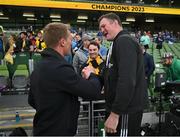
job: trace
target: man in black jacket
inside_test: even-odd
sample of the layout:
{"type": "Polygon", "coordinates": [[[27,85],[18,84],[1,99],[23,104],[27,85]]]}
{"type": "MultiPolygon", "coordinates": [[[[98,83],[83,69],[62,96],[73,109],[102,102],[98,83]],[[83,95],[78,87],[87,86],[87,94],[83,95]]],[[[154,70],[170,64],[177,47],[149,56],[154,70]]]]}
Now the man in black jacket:
{"type": "Polygon", "coordinates": [[[150,82],[150,78],[153,73],[155,69],[155,66],[153,56],[146,52],[145,48],[142,46],[141,46],[143,54],[144,61],[145,73],[145,78],[147,82],[147,87],[149,87],[150,82]]]}
{"type": "Polygon", "coordinates": [[[72,65],[69,64],[64,58],[70,51],[71,47],[71,43],[72,37],[66,25],[61,23],[49,23],[44,29],[44,40],[48,48],[42,52],[42,59],[33,72],[31,76],[30,84],[30,91],[28,101],[31,106],[36,109],[36,113],[33,122],[33,134],[36,136],[54,136],[52,135],[61,136],[73,136],[76,134],[77,124],[78,117],[80,104],[78,100],[78,96],[88,99],[101,99],[101,85],[97,77],[90,72],[92,72],[90,68],[86,68],[83,70],[83,74],[86,79],[83,78],[77,75],[74,70],[72,65]]]}
{"type": "Polygon", "coordinates": [[[147,97],[147,93],[145,89],[145,80],[143,59],[143,55],[140,47],[136,40],[123,30],[122,25],[120,19],[116,14],[112,13],[107,14],[103,15],[99,18],[99,26],[105,38],[110,41],[114,41],[112,45],[107,56],[105,76],[105,94],[107,118],[105,124],[105,129],[108,134],[113,136],[120,135],[137,136],[138,134],[139,136],[143,110],[146,104],[147,97]]]}

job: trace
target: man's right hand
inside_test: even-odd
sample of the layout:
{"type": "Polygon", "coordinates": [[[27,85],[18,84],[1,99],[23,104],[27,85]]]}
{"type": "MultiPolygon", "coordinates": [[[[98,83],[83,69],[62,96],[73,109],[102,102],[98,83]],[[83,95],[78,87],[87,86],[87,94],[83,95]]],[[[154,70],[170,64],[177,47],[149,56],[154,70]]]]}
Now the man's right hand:
{"type": "Polygon", "coordinates": [[[105,125],[105,131],[108,133],[115,133],[118,131],[116,130],[119,122],[119,115],[112,112],[111,112],[107,120],[106,121],[104,127],[105,125]]]}
{"type": "Polygon", "coordinates": [[[95,71],[93,67],[89,66],[85,67],[82,71],[82,77],[86,79],[88,79],[91,73],[95,73],[95,71]]]}

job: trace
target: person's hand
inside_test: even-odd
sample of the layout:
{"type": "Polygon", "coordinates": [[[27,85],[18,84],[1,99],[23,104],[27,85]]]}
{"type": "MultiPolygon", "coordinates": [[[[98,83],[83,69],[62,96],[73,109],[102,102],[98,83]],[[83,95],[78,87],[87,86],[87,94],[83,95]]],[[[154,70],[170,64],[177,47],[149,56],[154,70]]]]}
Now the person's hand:
{"type": "Polygon", "coordinates": [[[104,125],[105,127],[105,131],[108,133],[116,133],[117,132],[116,128],[117,130],[117,126],[119,122],[119,115],[112,112],[111,113],[106,121],[104,125]]]}
{"type": "Polygon", "coordinates": [[[93,67],[89,66],[85,67],[82,71],[82,77],[86,79],[88,79],[91,73],[95,73],[95,71],[93,67]]]}

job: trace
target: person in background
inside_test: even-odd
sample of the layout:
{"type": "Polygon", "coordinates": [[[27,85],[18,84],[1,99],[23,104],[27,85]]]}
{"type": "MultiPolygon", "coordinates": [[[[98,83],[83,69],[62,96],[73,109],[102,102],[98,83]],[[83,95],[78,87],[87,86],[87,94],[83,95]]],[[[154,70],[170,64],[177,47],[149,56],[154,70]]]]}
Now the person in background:
{"type": "Polygon", "coordinates": [[[8,52],[12,54],[13,54],[14,50],[14,49],[16,46],[17,36],[14,34],[10,34],[9,40],[5,47],[5,52],[7,53],[8,52]]]}
{"type": "Polygon", "coordinates": [[[27,38],[27,33],[26,32],[22,32],[21,31],[20,36],[17,40],[16,47],[15,46],[14,50],[15,53],[24,52],[29,52],[30,48],[30,44],[31,45],[29,40],[27,38]]]}
{"type": "Polygon", "coordinates": [[[28,39],[30,40],[30,52],[34,52],[34,49],[36,49],[36,39],[34,35],[33,36],[33,31],[29,30],[27,32],[28,39]]]}
{"type": "MultiPolygon", "coordinates": [[[[1,27],[0,25],[0,60],[3,59],[5,51],[5,48],[3,38],[4,34],[2,25],[1,27]]],[[[1,61],[0,63],[1,65],[1,61]]]]}
{"type": "Polygon", "coordinates": [[[180,81],[180,60],[174,57],[173,57],[172,53],[164,53],[163,58],[163,64],[166,68],[167,80],[170,81],[180,81]]]}
{"type": "MultiPolygon", "coordinates": [[[[72,40],[72,52],[73,50],[74,49],[76,48],[77,44],[77,39],[76,41],[75,37],[77,33],[76,31],[72,30],[71,29],[71,34],[73,39],[72,40]]],[[[73,55],[75,52],[75,50],[74,51],[73,55]]]]}
{"type": "MultiPolygon", "coordinates": [[[[152,99],[154,98],[154,95],[152,89],[151,91],[150,82],[151,76],[153,73],[155,69],[155,66],[153,56],[146,52],[146,49],[145,51],[144,46],[141,46],[143,54],[144,63],[145,73],[145,78],[147,83],[146,86],[146,90],[148,94],[149,92],[148,96],[152,99]]],[[[148,109],[148,106],[147,107],[148,109]]]]}
{"type": "Polygon", "coordinates": [[[78,28],[78,31],[77,31],[80,36],[82,37],[83,33],[82,28],[78,28]]]}
{"type": "Polygon", "coordinates": [[[140,43],[141,33],[140,29],[139,31],[136,32],[135,35],[136,40],[140,43]]]}
{"type": "Polygon", "coordinates": [[[73,65],[77,74],[81,74],[81,71],[80,71],[82,67],[82,65],[86,62],[88,58],[88,53],[89,55],[88,51],[88,47],[90,43],[90,42],[92,39],[90,36],[86,35],[84,35],[82,39],[82,43],[83,41],[81,48],[78,49],[78,52],[77,50],[73,58],[73,65]]]}
{"type": "Polygon", "coordinates": [[[76,43],[72,43],[74,44],[72,48],[72,50],[73,52],[71,53],[75,54],[76,51],[79,51],[77,50],[83,46],[83,43],[81,35],[77,33],[76,35],[75,33],[74,39],[76,43]]]}
{"type": "Polygon", "coordinates": [[[4,54],[5,50],[4,52],[4,47],[2,38],[3,34],[0,34],[0,60],[2,55],[3,58],[4,54]]]}
{"type": "Polygon", "coordinates": [[[152,36],[151,31],[147,31],[147,34],[151,40],[152,36]]]}
{"type": "Polygon", "coordinates": [[[72,64],[73,57],[72,56],[72,48],[70,53],[67,53],[69,54],[64,56],[64,57],[67,62],[71,64],[72,64]]]}
{"type": "Polygon", "coordinates": [[[108,49],[103,45],[102,46],[103,38],[101,37],[96,37],[95,40],[100,46],[99,53],[101,57],[105,60],[106,58],[107,53],[108,49]]]}
{"type": "Polygon", "coordinates": [[[37,35],[36,46],[35,52],[41,52],[47,47],[43,39],[43,31],[41,31],[43,30],[39,31],[37,35]]]}
{"type": "Polygon", "coordinates": [[[161,32],[159,32],[157,37],[156,40],[157,46],[156,44],[156,49],[160,49],[158,50],[162,49],[163,44],[164,40],[164,39],[161,32]]]}
{"type": "Polygon", "coordinates": [[[95,41],[91,41],[88,47],[89,56],[87,61],[86,63],[82,65],[82,69],[83,68],[87,66],[90,66],[94,68],[96,76],[97,75],[99,75],[103,73],[101,72],[103,69],[105,65],[104,63],[105,63],[101,56],[100,56],[99,52],[100,48],[99,44],[95,41]]]}
{"type": "Polygon", "coordinates": [[[36,111],[33,121],[33,136],[75,136],[77,128],[78,116],[80,107],[80,103],[78,100],[78,96],[87,99],[99,99],[102,97],[101,92],[101,84],[99,79],[96,75],[91,72],[95,71],[89,67],[85,67],[82,71],[84,78],[76,74],[72,65],[67,62],[63,57],[71,51],[71,45],[72,37],[68,28],[66,24],[60,23],[51,23],[45,26],[44,31],[43,37],[47,47],[42,53],[41,51],[42,59],[32,73],[30,80],[30,90],[28,98],[29,103],[36,111]]]}
{"type": "Polygon", "coordinates": [[[108,53],[106,63],[106,68],[104,78],[105,99],[106,105],[106,113],[105,130],[108,136],[120,136],[120,134],[131,136],[136,136],[140,135],[140,129],[143,111],[146,106],[147,100],[148,98],[145,85],[145,76],[143,59],[143,55],[140,46],[135,38],[132,37],[128,32],[124,31],[120,20],[119,16],[113,13],[107,13],[109,14],[102,15],[99,19],[99,27],[103,34],[105,38],[109,41],[113,41],[108,53]],[[120,131],[129,131],[123,133],[120,131]]]}
{"type": "Polygon", "coordinates": [[[76,32],[72,30],[70,30],[72,38],[71,47],[71,52],[67,55],[65,56],[65,60],[71,64],[72,64],[73,60],[73,56],[74,56],[73,52],[73,48],[75,48],[77,44],[74,38],[76,34],[76,32]]]}
{"type": "Polygon", "coordinates": [[[150,82],[150,78],[153,73],[155,69],[155,66],[153,56],[147,53],[143,46],[141,46],[143,54],[144,60],[145,74],[145,78],[147,82],[147,86],[149,86],[150,82]]]}
{"type": "MultiPolygon", "coordinates": [[[[17,38],[15,34],[10,34],[9,40],[5,47],[5,53],[4,60],[9,63],[12,64],[14,64],[13,57],[14,49],[16,46],[16,44],[17,38]]],[[[11,72],[9,72],[10,74],[10,78],[12,76],[11,72]]]]}
{"type": "MultiPolygon", "coordinates": [[[[81,68],[80,67],[80,71],[84,68],[88,66],[93,68],[94,69],[94,73],[99,76],[102,77],[103,72],[105,65],[105,63],[101,56],[99,55],[99,51],[100,47],[98,43],[94,41],[91,41],[88,47],[88,50],[89,54],[87,62],[83,64],[81,68]]],[[[102,109],[104,109],[104,104],[95,104],[94,107],[95,110],[102,109]]],[[[85,110],[88,110],[88,107],[87,106],[83,106],[84,111],[85,110]]],[[[95,114],[97,115],[97,114],[96,112],[95,114]]],[[[88,100],[83,100],[86,101],[88,100]]],[[[98,113],[98,115],[99,114],[101,113],[98,113]]],[[[104,99],[103,97],[102,99],[104,99]]]]}
{"type": "Polygon", "coordinates": [[[143,37],[142,35],[140,39],[140,44],[142,44],[143,45],[145,49],[149,49],[150,42],[150,38],[146,33],[146,31],[144,31],[143,33],[143,37]]]}

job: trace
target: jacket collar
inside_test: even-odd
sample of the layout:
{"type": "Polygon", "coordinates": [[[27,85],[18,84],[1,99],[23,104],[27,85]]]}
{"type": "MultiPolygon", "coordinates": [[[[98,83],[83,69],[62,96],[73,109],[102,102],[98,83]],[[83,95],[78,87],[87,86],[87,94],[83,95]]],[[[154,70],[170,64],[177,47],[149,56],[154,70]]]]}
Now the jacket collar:
{"type": "Polygon", "coordinates": [[[175,58],[173,58],[172,63],[170,67],[173,68],[177,61],[177,59],[175,58]]]}
{"type": "Polygon", "coordinates": [[[55,50],[51,48],[46,48],[41,52],[41,56],[44,57],[54,57],[60,59],[64,59],[64,57],[55,50]]]}
{"type": "Polygon", "coordinates": [[[129,34],[127,31],[123,30],[119,32],[116,36],[113,41],[114,41],[121,35],[125,34],[129,34]]]}

